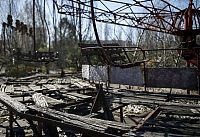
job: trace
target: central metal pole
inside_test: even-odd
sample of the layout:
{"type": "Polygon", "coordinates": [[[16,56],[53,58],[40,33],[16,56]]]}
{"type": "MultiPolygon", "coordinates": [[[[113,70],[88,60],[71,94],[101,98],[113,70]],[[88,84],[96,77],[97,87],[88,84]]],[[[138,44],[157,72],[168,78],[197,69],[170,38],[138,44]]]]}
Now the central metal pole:
{"type": "Polygon", "coordinates": [[[35,20],[35,0],[33,0],[33,50],[35,55],[36,47],[36,33],[35,20]]]}

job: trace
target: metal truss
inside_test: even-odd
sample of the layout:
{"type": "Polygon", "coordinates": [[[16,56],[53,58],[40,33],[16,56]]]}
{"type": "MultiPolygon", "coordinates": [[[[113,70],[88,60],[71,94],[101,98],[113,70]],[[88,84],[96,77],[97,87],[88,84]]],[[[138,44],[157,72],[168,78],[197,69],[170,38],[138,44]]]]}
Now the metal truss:
{"type": "Polygon", "coordinates": [[[185,31],[193,30],[193,32],[196,36],[199,32],[200,26],[200,7],[194,4],[192,0],[186,1],[187,3],[181,6],[179,5],[178,0],[128,0],[124,1],[120,0],[90,0],[92,1],[86,0],[68,0],[64,2],[66,3],[60,4],[57,0],[53,0],[57,7],[59,13],[70,15],[77,17],[81,16],[83,18],[94,19],[95,21],[114,24],[125,26],[138,28],[148,30],[152,30],[154,31],[167,33],[181,36],[185,35],[185,31]],[[94,16],[91,16],[91,11],[92,13],[91,7],[94,12],[94,16]]]}

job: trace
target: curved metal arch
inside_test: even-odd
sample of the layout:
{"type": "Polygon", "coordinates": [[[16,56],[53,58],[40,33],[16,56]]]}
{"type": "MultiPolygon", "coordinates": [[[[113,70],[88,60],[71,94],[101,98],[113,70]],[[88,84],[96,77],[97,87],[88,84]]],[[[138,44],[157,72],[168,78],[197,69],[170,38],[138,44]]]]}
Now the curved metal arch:
{"type": "Polygon", "coordinates": [[[93,27],[96,39],[98,44],[101,48],[100,50],[101,50],[103,57],[104,60],[106,64],[112,64],[112,63],[106,53],[103,47],[103,45],[100,40],[97,29],[96,24],[95,18],[94,5],[93,0],[90,1],[91,9],[91,14],[93,27]]]}

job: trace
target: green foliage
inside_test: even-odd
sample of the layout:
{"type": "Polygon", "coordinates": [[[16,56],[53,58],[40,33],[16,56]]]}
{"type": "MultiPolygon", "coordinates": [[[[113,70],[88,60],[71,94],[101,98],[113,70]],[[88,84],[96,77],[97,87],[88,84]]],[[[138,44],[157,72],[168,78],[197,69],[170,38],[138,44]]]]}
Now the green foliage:
{"type": "Polygon", "coordinates": [[[17,77],[21,77],[30,75],[34,70],[34,67],[32,66],[27,66],[23,64],[19,64],[15,65],[11,64],[7,67],[6,74],[8,76],[17,77]]]}
{"type": "Polygon", "coordinates": [[[66,68],[67,67],[74,67],[76,68],[80,62],[80,51],[78,45],[78,41],[76,33],[76,26],[72,23],[73,22],[67,19],[69,18],[62,18],[59,23],[59,28],[56,28],[58,33],[55,39],[58,41],[53,41],[53,50],[59,52],[59,59],[57,63],[57,66],[62,69],[66,68]],[[58,40],[57,38],[58,36],[58,40]]]}

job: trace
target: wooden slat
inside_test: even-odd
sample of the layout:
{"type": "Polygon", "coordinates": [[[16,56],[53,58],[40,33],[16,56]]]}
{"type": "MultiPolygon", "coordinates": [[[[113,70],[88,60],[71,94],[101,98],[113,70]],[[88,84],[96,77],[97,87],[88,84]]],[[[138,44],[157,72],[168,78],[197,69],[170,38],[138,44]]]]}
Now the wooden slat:
{"type": "Polygon", "coordinates": [[[156,116],[158,114],[159,110],[159,107],[157,107],[157,108],[149,113],[146,117],[142,119],[139,123],[133,130],[134,131],[136,131],[142,128],[142,127],[148,119],[152,118],[155,114],[156,116]],[[157,114],[156,114],[156,113],[157,113],[157,114]]]}
{"type": "Polygon", "coordinates": [[[33,85],[29,85],[29,88],[34,91],[36,92],[41,91],[44,89],[40,88],[40,86],[33,85]]]}
{"type": "Polygon", "coordinates": [[[22,85],[21,88],[23,92],[27,92],[31,90],[28,86],[26,86],[22,85]]]}
{"type": "Polygon", "coordinates": [[[37,84],[41,84],[39,85],[43,84],[47,84],[48,80],[49,79],[44,79],[40,80],[37,84]]]}
{"type": "Polygon", "coordinates": [[[74,92],[69,92],[71,93],[67,93],[62,96],[66,96],[70,98],[77,99],[90,99],[92,96],[85,95],[76,93],[74,92]]]}
{"type": "Polygon", "coordinates": [[[31,106],[30,108],[46,115],[60,119],[62,119],[62,121],[85,128],[89,128],[98,132],[107,132],[105,131],[110,129],[109,128],[122,131],[129,131],[131,127],[135,126],[134,125],[130,125],[117,122],[112,121],[102,120],[94,118],[89,118],[72,114],[65,113],[57,111],[50,109],[45,109],[39,108],[35,106],[31,106]]]}
{"type": "Polygon", "coordinates": [[[54,91],[58,90],[56,87],[56,86],[49,84],[44,84],[43,86],[49,90],[54,91]]]}
{"type": "Polygon", "coordinates": [[[6,106],[13,111],[13,110],[17,112],[24,112],[28,111],[28,108],[23,104],[17,101],[6,94],[7,93],[0,92],[0,102],[6,106]]]}

